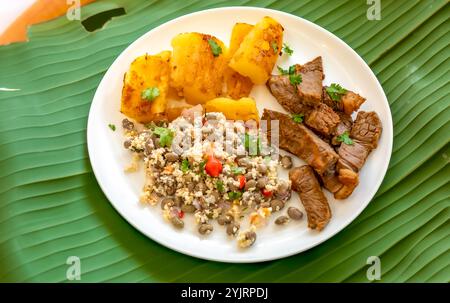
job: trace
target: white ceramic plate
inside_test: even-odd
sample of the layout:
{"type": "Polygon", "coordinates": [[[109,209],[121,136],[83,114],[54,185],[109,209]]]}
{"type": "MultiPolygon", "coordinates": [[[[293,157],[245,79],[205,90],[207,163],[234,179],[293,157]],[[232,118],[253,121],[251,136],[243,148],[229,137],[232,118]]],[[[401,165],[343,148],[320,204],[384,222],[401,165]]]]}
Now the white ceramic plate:
{"type": "MultiPolygon", "coordinates": [[[[94,173],[103,191],[111,203],[124,218],[137,229],[155,241],[179,252],[204,259],[227,262],[256,262],[276,259],[302,252],[319,244],[333,236],[353,221],[364,209],[373,197],[380,185],[386,172],[391,154],[393,135],[391,113],[386,97],[374,74],[363,60],[348,45],[326,30],[304,19],[285,13],[267,9],[244,7],[229,7],[198,12],[181,17],[166,23],[150,31],[138,39],[122,52],[107,71],[96,92],[90,109],[87,132],[89,154],[94,173]],[[233,25],[237,22],[257,23],[265,15],[273,17],[281,23],[285,29],[284,40],[294,51],[293,57],[283,55],[276,64],[286,67],[294,63],[304,63],[320,55],[323,59],[325,74],[324,84],[336,82],[349,89],[358,92],[367,98],[361,110],[376,111],[382,120],[383,132],[377,149],[372,152],[360,174],[360,184],[348,199],[338,202],[326,191],[333,216],[327,227],[321,233],[307,229],[306,218],[300,222],[292,222],[286,226],[276,226],[273,222],[258,232],[258,238],[253,246],[245,250],[237,248],[236,242],[227,238],[224,228],[217,225],[214,232],[206,237],[202,237],[195,230],[192,218],[188,218],[183,231],[176,230],[162,218],[160,207],[141,206],[138,201],[144,181],[143,170],[132,174],[124,173],[124,167],[130,162],[131,154],[123,148],[123,138],[121,128],[121,121],[124,117],[119,111],[123,76],[135,58],[146,53],[153,54],[171,48],[170,41],[177,34],[183,32],[200,32],[214,35],[228,44],[233,25]],[[107,126],[111,123],[117,125],[117,131],[113,132],[107,126]]],[[[255,87],[251,94],[257,102],[261,114],[264,107],[284,111],[263,84],[255,87]]],[[[289,203],[303,209],[295,193],[289,203]]],[[[295,158],[293,164],[298,165],[304,162],[295,158]]],[[[281,175],[287,179],[287,172],[280,169],[281,175]]]]}

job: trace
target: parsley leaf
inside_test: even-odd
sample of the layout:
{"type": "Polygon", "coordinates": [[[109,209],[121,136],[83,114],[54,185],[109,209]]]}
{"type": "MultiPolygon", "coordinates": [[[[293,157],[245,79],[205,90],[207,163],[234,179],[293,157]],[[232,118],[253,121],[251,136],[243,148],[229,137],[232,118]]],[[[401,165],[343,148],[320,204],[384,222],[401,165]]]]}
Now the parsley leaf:
{"type": "Polygon", "coordinates": [[[148,101],[152,101],[160,95],[160,93],[159,88],[155,86],[156,87],[150,87],[143,90],[141,94],[141,98],[148,101]]]}
{"type": "Polygon", "coordinates": [[[116,126],[113,124],[108,124],[108,127],[113,131],[117,130],[116,129],[116,126]]]}
{"type": "Polygon", "coordinates": [[[333,83],[328,87],[327,86],[326,90],[331,99],[335,101],[340,101],[340,98],[343,94],[347,93],[347,90],[339,85],[340,84],[333,83]]]}
{"type": "Polygon", "coordinates": [[[290,74],[289,76],[289,80],[291,84],[295,86],[301,83],[302,82],[302,78],[301,74],[290,74]]]}
{"type": "Polygon", "coordinates": [[[290,72],[289,71],[284,69],[279,66],[277,66],[278,72],[282,75],[286,75],[290,72]]]}
{"type": "Polygon", "coordinates": [[[271,46],[275,54],[276,53],[278,52],[278,45],[276,41],[272,41],[274,42],[271,42],[271,46]]]}
{"type": "Polygon", "coordinates": [[[242,195],[242,193],[240,192],[233,191],[228,193],[228,197],[230,200],[234,200],[239,199],[242,195]]]}
{"type": "Polygon", "coordinates": [[[222,48],[218,45],[216,41],[211,38],[207,40],[212,52],[214,57],[215,57],[219,56],[222,52],[222,48]]]}
{"type": "Polygon", "coordinates": [[[298,123],[302,123],[304,118],[304,114],[292,114],[292,118],[294,122],[298,123]]]}
{"type": "Polygon", "coordinates": [[[186,172],[190,169],[190,165],[188,160],[187,159],[183,159],[181,164],[181,168],[182,172],[186,172]]]}
{"type": "Polygon", "coordinates": [[[160,141],[161,142],[159,142],[162,147],[167,147],[171,146],[172,142],[174,136],[173,131],[168,128],[160,127],[155,127],[154,131],[154,134],[159,135],[160,141]]]}
{"type": "Polygon", "coordinates": [[[234,166],[230,168],[232,173],[237,175],[245,173],[244,172],[244,168],[235,166],[234,166]]]}
{"type": "Polygon", "coordinates": [[[217,190],[221,193],[223,193],[225,189],[224,190],[224,185],[223,181],[220,180],[216,182],[216,186],[217,190]]]}
{"type": "Polygon", "coordinates": [[[349,137],[349,133],[347,131],[342,134],[338,136],[337,137],[337,141],[339,142],[343,142],[345,144],[349,145],[353,145],[353,140],[349,137]]]}
{"type": "Polygon", "coordinates": [[[206,161],[203,161],[199,163],[199,171],[200,175],[205,175],[205,169],[206,161]]]}
{"type": "Polygon", "coordinates": [[[296,68],[296,66],[294,65],[290,65],[288,69],[284,69],[279,66],[277,66],[277,68],[280,74],[283,75],[291,75],[295,74],[296,68]]]}
{"type": "Polygon", "coordinates": [[[293,50],[285,43],[283,43],[283,52],[287,53],[290,57],[293,53],[293,50]]]}

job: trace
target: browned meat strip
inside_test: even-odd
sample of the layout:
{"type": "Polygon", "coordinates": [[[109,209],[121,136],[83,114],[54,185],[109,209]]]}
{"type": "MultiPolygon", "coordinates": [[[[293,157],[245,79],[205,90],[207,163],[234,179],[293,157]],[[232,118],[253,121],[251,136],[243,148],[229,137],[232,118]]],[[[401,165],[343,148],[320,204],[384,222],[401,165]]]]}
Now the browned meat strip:
{"type": "Polygon", "coordinates": [[[339,147],[338,152],[340,158],[337,165],[338,170],[343,168],[350,169],[357,172],[361,169],[365,162],[368,156],[370,151],[363,145],[358,141],[354,139],[352,145],[343,144],[339,147]]]}
{"type": "Polygon", "coordinates": [[[336,138],[346,132],[350,133],[352,127],[353,121],[351,116],[346,114],[342,112],[337,112],[340,118],[340,121],[336,128],[334,132],[334,136],[331,141],[332,146],[333,145],[338,146],[342,143],[336,139],[336,138]]]}
{"type": "Polygon", "coordinates": [[[329,136],[333,133],[340,121],[339,116],[329,107],[323,103],[319,103],[315,106],[306,105],[301,102],[301,98],[297,93],[295,87],[290,83],[288,75],[274,75],[268,80],[267,85],[272,94],[283,107],[285,109],[291,113],[299,114],[303,114],[305,119],[304,120],[305,124],[312,129],[322,135],[329,136]]]}
{"type": "Polygon", "coordinates": [[[302,78],[302,82],[297,86],[297,92],[299,96],[302,103],[312,105],[316,105],[320,103],[322,98],[322,81],[324,78],[322,62],[322,58],[320,56],[303,65],[296,65],[296,72],[301,74],[302,78]]]}
{"type": "Polygon", "coordinates": [[[377,147],[379,138],[381,134],[382,130],[382,125],[380,120],[378,116],[375,112],[369,112],[359,111],[357,117],[350,133],[351,137],[359,141],[370,149],[369,152],[377,147]]]}
{"type": "Polygon", "coordinates": [[[336,111],[340,111],[350,115],[354,112],[358,111],[359,107],[364,103],[366,99],[358,94],[348,90],[347,93],[341,96],[340,100],[336,101],[332,100],[326,91],[326,85],[323,89],[323,102],[336,111]]]}
{"type": "Polygon", "coordinates": [[[338,151],[340,158],[337,165],[337,169],[347,168],[357,172],[362,168],[370,152],[377,147],[378,141],[382,131],[382,127],[381,122],[378,116],[375,112],[369,112],[359,111],[351,130],[350,136],[353,140],[353,144],[349,145],[345,144],[341,144],[338,151]]]}
{"type": "Polygon", "coordinates": [[[307,114],[311,109],[311,107],[304,105],[301,101],[299,96],[296,91],[296,88],[290,83],[289,76],[285,75],[272,75],[267,82],[267,86],[280,105],[289,112],[299,114],[307,114]]]}
{"type": "Polygon", "coordinates": [[[314,173],[313,169],[307,165],[294,168],[289,172],[289,177],[292,183],[292,189],[298,192],[302,203],[306,210],[308,221],[308,227],[312,229],[322,230],[327,224],[331,218],[332,214],[327,200],[314,173]]]}
{"type": "Polygon", "coordinates": [[[331,108],[324,104],[320,103],[308,114],[310,115],[305,115],[305,124],[320,133],[324,135],[329,135],[333,134],[336,128],[340,121],[339,117],[331,108]]]}
{"type": "Polygon", "coordinates": [[[274,111],[264,109],[262,120],[267,120],[267,136],[270,141],[272,139],[271,128],[271,120],[279,120],[279,147],[296,155],[301,158],[315,169],[319,174],[323,174],[331,169],[335,164],[338,158],[337,154],[330,146],[302,124],[294,122],[289,115],[274,111]]]}

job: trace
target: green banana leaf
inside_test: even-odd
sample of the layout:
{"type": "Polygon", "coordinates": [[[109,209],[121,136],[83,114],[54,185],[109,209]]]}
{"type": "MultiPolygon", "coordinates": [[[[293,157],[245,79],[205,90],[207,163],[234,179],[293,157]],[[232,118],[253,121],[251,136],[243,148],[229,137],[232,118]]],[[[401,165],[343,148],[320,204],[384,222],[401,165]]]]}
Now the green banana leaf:
{"type": "Polygon", "coordinates": [[[445,0],[403,1],[381,0],[381,20],[368,20],[367,13],[369,6],[365,0],[333,1],[291,0],[205,1],[195,0],[173,1],[134,1],[118,0],[95,2],[82,8],[80,21],[71,21],[64,17],[29,28],[29,42],[0,46],[0,87],[18,89],[14,91],[0,90],[0,281],[44,281],[67,282],[67,257],[78,256],[81,260],[81,282],[107,281],[186,282],[341,282],[369,282],[366,276],[368,256],[378,256],[381,261],[381,282],[425,281],[446,282],[450,281],[450,171],[449,32],[450,7],[445,0]],[[337,35],[355,49],[373,69],[387,94],[394,121],[394,147],[389,169],[384,181],[376,196],[364,212],[347,228],[331,239],[309,251],[281,260],[256,264],[226,264],[206,261],[186,256],[163,247],[144,236],[132,227],[114,210],[101,191],[91,170],[86,147],[86,128],[88,111],[96,88],[106,70],[121,51],[137,38],[156,26],[184,14],[204,9],[232,5],[267,7],[295,14],[316,23],[337,35]],[[98,30],[91,32],[85,30],[81,22],[99,13],[122,7],[127,14],[113,18],[98,30]]]}

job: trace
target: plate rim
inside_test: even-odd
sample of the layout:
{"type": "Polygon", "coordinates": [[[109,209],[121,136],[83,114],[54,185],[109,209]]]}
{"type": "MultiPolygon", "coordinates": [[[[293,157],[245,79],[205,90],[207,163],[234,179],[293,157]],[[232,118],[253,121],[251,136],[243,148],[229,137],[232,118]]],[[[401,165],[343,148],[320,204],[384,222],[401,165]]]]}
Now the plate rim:
{"type": "Polygon", "coordinates": [[[298,16],[283,11],[261,7],[245,6],[227,6],[197,11],[174,18],[155,27],[138,37],[125,48],[121,52],[108,67],[97,87],[91,102],[87,122],[86,137],[87,135],[87,148],[90,164],[98,185],[109,202],[118,213],[124,219],[139,232],[157,243],[174,251],[193,257],[205,260],[226,263],[256,263],[281,259],[304,252],[325,242],[330,239],[350,225],[367,207],[372,201],[379,189],[386,175],[392,155],[393,143],[393,124],[392,115],[389,103],[383,88],[377,77],[370,67],[358,53],[344,41],[333,33],[313,22],[298,16]],[[305,22],[316,30],[328,35],[348,51],[352,53],[374,81],[378,89],[382,94],[382,100],[385,105],[389,115],[387,116],[388,125],[383,125],[383,134],[388,136],[387,144],[388,158],[383,164],[382,171],[382,176],[375,185],[376,189],[366,203],[354,211],[341,228],[333,231],[326,237],[295,251],[282,252],[274,256],[262,257],[256,258],[228,259],[206,256],[171,244],[150,235],[143,230],[125,215],[113,201],[101,180],[92,159],[95,158],[92,148],[94,138],[89,130],[92,129],[93,119],[92,109],[95,101],[98,97],[100,88],[105,80],[107,74],[112,66],[117,62],[142,39],[156,31],[161,27],[198,15],[206,14],[210,12],[223,11],[230,10],[243,10],[249,12],[256,11],[279,14],[305,22]]]}

